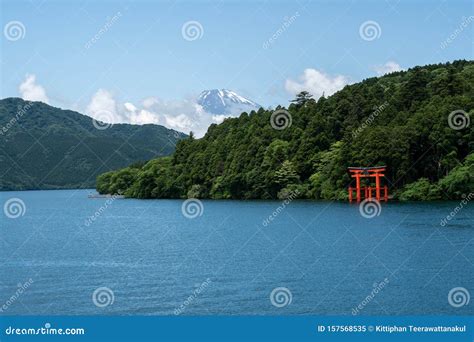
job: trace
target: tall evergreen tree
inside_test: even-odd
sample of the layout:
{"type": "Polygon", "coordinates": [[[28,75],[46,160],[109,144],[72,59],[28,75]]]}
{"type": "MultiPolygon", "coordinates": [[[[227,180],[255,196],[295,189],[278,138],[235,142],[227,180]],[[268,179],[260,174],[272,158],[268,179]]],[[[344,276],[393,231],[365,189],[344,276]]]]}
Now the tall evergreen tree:
{"type": "Polygon", "coordinates": [[[308,91],[303,91],[298,94],[297,94],[295,99],[291,100],[290,102],[294,103],[299,107],[300,107],[304,106],[307,102],[313,98],[313,94],[312,96],[308,91]]]}

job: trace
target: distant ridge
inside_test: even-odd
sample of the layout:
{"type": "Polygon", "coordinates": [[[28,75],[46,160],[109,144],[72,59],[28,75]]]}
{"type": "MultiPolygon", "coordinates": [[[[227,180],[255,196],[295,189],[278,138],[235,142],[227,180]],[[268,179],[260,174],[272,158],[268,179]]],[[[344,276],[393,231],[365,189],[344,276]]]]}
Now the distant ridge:
{"type": "Polygon", "coordinates": [[[115,124],[100,130],[94,124],[92,118],[70,110],[64,110],[50,106],[41,102],[30,102],[17,98],[7,98],[0,101],[0,190],[52,189],[73,188],[93,188],[98,174],[154,158],[171,154],[174,150],[177,141],[185,137],[185,134],[157,125],[150,124],[141,126],[126,124],[115,124]]]}

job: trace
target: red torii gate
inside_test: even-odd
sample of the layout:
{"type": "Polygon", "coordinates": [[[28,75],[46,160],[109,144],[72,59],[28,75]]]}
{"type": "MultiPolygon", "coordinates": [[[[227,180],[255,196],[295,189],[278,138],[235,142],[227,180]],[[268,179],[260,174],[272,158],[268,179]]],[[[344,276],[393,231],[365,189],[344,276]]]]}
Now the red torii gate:
{"type": "Polygon", "coordinates": [[[349,186],[348,190],[349,194],[349,201],[352,202],[353,200],[353,191],[356,190],[356,198],[357,202],[361,202],[361,191],[364,191],[365,199],[372,199],[372,192],[374,189],[370,184],[371,178],[375,178],[375,199],[379,202],[382,196],[381,191],[383,188],[383,199],[386,203],[388,200],[388,189],[387,185],[381,188],[380,178],[385,176],[384,173],[386,170],[386,166],[379,166],[377,167],[349,167],[348,170],[350,173],[352,178],[356,178],[356,187],[349,186]],[[361,178],[368,178],[368,186],[361,186],[361,178]]]}

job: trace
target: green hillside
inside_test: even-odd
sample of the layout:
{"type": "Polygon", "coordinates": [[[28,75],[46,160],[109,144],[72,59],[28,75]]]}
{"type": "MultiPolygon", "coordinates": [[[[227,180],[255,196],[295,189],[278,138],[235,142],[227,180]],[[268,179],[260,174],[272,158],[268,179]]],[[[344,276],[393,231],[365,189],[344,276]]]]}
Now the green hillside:
{"type": "Polygon", "coordinates": [[[452,63],[425,66],[366,80],[346,87],[332,96],[315,101],[303,93],[288,109],[291,119],[291,126],[281,130],[274,129],[271,124],[272,110],[244,113],[238,118],[226,119],[221,125],[211,125],[203,139],[189,138],[178,143],[176,151],[171,157],[152,160],[143,166],[106,173],[98,177],[97,188],[102,194],[124,191],[127,196],[142,198],[176,198],[187,197],[247,199],[254,198],[282,198],[297,190],[300,198],[325,199],[345,199],[350,179],[345,168],[349,166],[368,166],[385,165],[389,168],[386,174],[390,191],[402,199],[424,200],[429,199],[456,199],[474,190],[474,137],[473,124],[466,122],[474,107],[474,61],[457,61],[452,63]],[[449,126],[450,112],[464,110],[452,124],[456,129],[449,126]]]}
{"type": "Polygon", "coordinates": [[[56,108],[40,102],[28,102],[18,98],[0,99],[0,190],[50,189],[69,188],[94,188],[96,176],[107,171],[120,168],[135,163],[170,154],[174,151],[176,142],[186,135],[157,125],[141,125],[117,124],[102,130],[96,128],[91,118],[73,111],[56,108]]]}

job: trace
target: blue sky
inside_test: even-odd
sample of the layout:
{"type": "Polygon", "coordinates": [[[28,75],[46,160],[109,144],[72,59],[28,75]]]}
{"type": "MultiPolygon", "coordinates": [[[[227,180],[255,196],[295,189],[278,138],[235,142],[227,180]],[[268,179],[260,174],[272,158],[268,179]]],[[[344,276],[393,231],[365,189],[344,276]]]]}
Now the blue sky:
{"type": "Polygon", "coordinates": [[[161,118],[156,121],[169,126],[179,123],[178,115],[188,116],[192,120],[199,120],[189,112],[194,97],[205,89],[228,88],[265,106],[286,105],[297,90],[308,88],[318,96],[321,91],[330,94],[342,86],[392,70],[473,57],[473,6],[471,1],[258,1],[48,1],[3,1],[1,9],[1,19],[4,30],[1,42],[1,97],[20,96],[37,96],[58,107],[71,108],[88,113],[102,107],[117,106],[114,114],[124,119],[128,114],[121,109],[126,102],[136,115],[135,123],[154,122],[156,111],[167,112],[169,120],[161,118]],[[20,39],[6,39],[6,25],[15,20],[22,24],[20,39]],[[198,39],[192,40],[183,36],[183,25],[190,21],[198,21],[198,39]],[[361,32],[366,25],[375,30],[375,40],[361,32]],[[143,104],[146,99],[155,99],[159,105],[147,107],[143,104]],[[454,39],[442,47],[444,41],[454,34],[454,39]]]}

